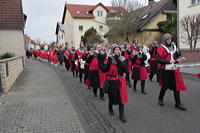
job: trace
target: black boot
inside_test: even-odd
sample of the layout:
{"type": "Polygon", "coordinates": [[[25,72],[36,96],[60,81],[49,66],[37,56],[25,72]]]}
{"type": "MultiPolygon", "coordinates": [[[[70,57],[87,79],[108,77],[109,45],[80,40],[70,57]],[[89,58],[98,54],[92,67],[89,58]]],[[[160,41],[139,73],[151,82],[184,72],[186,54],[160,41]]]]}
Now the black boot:
{"type": "Polygon", "coordinates": [[[145,88],[145,80],[141,80],[141,90],[142,94],[147,94],[147,93],[144,88],[145,88]]]}
{"type": "Polygon", "coordinates": [[[128,122],[127,121],[124,115],[124,105],[122,104],[120,105],[119,106],[119,116],[120,120],[124,123],[128,122]]]}
{"type": "Polygon", "coordinates": [[[108,104],[109,113],[112,117],[114,115],[113,106],[113,105],[110,101],[109,99],[109,106],[108,104]]]}
{"type": "Polygon", "coordinates": [[[183,106],[180,102],[179,104],[175,104],[175,106],[178,110],[179,109],[183,111],[186,111],[186,108],[184,106],[184,104],[183,106]]]}
{"type": "Polygon", "coordinates": [[[152,80],[152,75],[151,77],[152,74],[150,72],[149,79],[151,82],[152,80]]]}
{"type": "Polygon", "coordinates": [[[132,88],[132,84],[129,82],[131,81],[127,81],[127,84],[129,88],[132,88]]]}
{"type": "Polygon", "coordinates": [[[99,88],[93,88],[94,97],[97,97],[97,89],[99,88]]]}
{"type": "Polygon", "coordinates": [[[176,108],[182,110],[182,111],[186,111],[186,109],[181,103],[180,96],[180,92],[178,91],[174,91],[174,98],[176,103],[175,106],[176,108]]]}
{"type": "Polygon", "coordinates": [[[168,88],[162,87],[160,91],[158,99],[158,103],[160,106],[164,106],[163,99],[164,96],[167,89],[168,88]]]}
{"type": "Polygon", "coordinates": [[[105,101],[105,98],[103,97],[99,98],[103,101],[105,101]]]}
{"type": "Polygon", "coordinates": [[[137,89],[136,88],[137,84],[137,80],[134,80],[133,83],[133,91],[135,91],[136,93],[137,89]]]}
{"type": "Polygon", "coordinates": [[[163,100],[162,99],[158,99],[158,103],[160,106],[164,106],[163,100]]]}
{"type": "Polygon", "coordinates": [[[146,95],[148,93],[143,89],[142,88],[141,93],[146,95]]]}

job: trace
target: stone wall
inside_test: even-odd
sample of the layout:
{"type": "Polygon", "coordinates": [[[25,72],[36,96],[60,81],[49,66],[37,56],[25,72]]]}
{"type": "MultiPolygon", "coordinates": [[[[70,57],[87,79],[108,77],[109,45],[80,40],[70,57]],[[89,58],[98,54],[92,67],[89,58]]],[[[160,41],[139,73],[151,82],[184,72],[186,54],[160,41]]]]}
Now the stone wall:
{"type": "Polygon", "coordinates": [[[6,93],[11,90],[12,87],[16,80],[23,70],[25,65],[25,61],[24,57],[16,57],[12,58],[3,60],[0,60],[0,80],[1,84],[0,89],[1,89],[6,93]]]}

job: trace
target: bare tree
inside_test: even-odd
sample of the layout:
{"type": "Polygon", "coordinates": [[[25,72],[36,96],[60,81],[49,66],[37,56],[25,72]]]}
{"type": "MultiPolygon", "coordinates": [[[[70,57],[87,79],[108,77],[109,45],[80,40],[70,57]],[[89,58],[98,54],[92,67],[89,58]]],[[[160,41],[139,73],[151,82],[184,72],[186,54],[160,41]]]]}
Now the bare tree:
{"type": "Polygon", "coordinates": [[[117,24],[117,25],[122,27],[123,36],[125,40],[126,41],[128,37],[129,34],[134,33],[132,32],[137,28],[134,28],[134,30],[133,29],[132,27],[138,27],[133,25],[133,19],[138,17],[136,16],[139,15],[139,10],[136,9],[143,7],[142,6],[138,1],[134,0],[112,0],[111,2],[112,6],[116,9],[117,15],[120,16],[120,20],[117,24]]]}
{"type": "Polygon", "coordinates": [[[196,50],[196,46],[198,41],[200,38],[200,14],[196,14],[194,15],[189,15],[182,18],[181,23],[181,27],[183,31],[181,36],[183,39],[183,41],[181,42],[188,44],[191,50],[196,50]]]}

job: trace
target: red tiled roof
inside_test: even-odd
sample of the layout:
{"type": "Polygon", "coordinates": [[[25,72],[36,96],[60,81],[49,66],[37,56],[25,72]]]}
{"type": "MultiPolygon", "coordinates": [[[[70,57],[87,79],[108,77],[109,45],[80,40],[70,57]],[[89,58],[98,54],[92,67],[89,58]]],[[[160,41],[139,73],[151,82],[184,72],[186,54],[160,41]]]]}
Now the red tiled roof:
{"type": "Polygon", "coordinates": [[[35,40],[31,40],[31,44],[36,44],[35,40]]]}
{"type": "Polygon", "coordinates": [[[0,27],[6,28],[4,27],[13,28],[11,27],[16,28],[23,28],[25,23],[24,20],[24,16],[22,8],[22,4],[21,0],[0,0],[0,27]]]}
{"type": "Polygon", "coordinates": [[[66,4],[66,6],[70,13],[72,17],[79,17],[90,18],[94,18],[94,17],[93,13],[89,12],[94,6],[90,5],[82,5],[70,4],[66,4]],[[80,12],[78,15],[77,11],[81,11],[80,12]],[[88,10],[89,13],[88,14],[86,13],[88,10]]]}
{"type": "Polygon", "coordinates": [[[64,21],[67,9],[68,9],[72,17],[77,18],[94,18],[95,16],[93,15],[93,11],[96,7],[101,6],[103,7],[108,11],[114,10],[114,7],[110,6],[105,6],[101,3],[96,4],[98,5],[87,5],[71,4],[65,4],[64,12],[62,22],[63,25],[64,23],[64,21]],[[79,11],[79,13],[76,12],[79,11]],[[87,13],[88,11],[88,15],[87,13]]]}

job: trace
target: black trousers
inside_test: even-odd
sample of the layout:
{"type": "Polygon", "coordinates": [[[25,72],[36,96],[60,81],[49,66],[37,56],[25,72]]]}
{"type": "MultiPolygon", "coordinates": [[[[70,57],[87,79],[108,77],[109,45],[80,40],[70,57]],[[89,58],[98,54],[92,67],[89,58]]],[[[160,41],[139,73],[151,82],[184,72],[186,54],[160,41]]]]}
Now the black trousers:
{"type": "MultiPolygon", "coordinates": [[[[118,104],[119,108],[119,113],[120,115],[124,114],[124,104],[120,103],[118,104]]],[[[109,111],[112,112],[113,112],[113,107],[114,103],[110,100],[109,99],[108,105],[109,111]]]]}
{"type": "Polygon", "coordinates": [[[125,79],[126,77],[126,82],[130,83],[130,78],[129,74],[130,76],[129,71],[127,74],[126,72],[126,76],[125,79]]]}
{"type": "Polygon", "coordinates": [[[79,76],[81,82],[83,77],[84,71],[84,69],[79,68],[79,76]]]}
{"type": "Polygon", "coordinates": [[[153,72],[150,73],[149,78],[152,79],[154,75],[156,74],[157,78],[157,81],[161,80],[160,79],[160,70],[158,69],[156,73],[155,73],[153,72]]]}
{"type": "MultiPolygon", "coordinates": [[[[175,90],[173,90],[175,103],[177,104],[181,104],[180,96],[180,92],[175,90]]],[[[159,98],[161,100],[163,100],[165,94],[168,88],[164,87],[162,87],[160,91],[159,98]]]]}
{"type": "Polygon", "coordinates": [[[70,67],[68,64],[65,64],[65,67],[68,72],[70,67]]]}
{"type": "Polygon", "coordinates": [[[76,69],[72,69],[73,76],[75,77],[75,73],[76,73],[76,77],[78,77],[78,71],[76,69]]]}
{"type": "Polygon", "coordinates": [[[85,83],[88,78],[89,70],[89,66],[85,65],[84,72],[84,81],[85,83]]]}
{"type": "MultiPolygon", "coordinates": [[[[144,90],[145,86],[145,80],[141,80],[141,90],[144,90]]],[[[138,80],[134,80],[134,84],[133,82],[134,86],[134,89],[136,89],[137,84],[138,80]]]]}
{"type": "MultiPolygon", "coordinates": [[[[102,88],[99,88],[100,90],[100,97],[104,97],[104,93],[102,88]]],[[[93,91],[95,95],[97,94],[98,88],[94,88],[93,87],[93,91]]]]}

